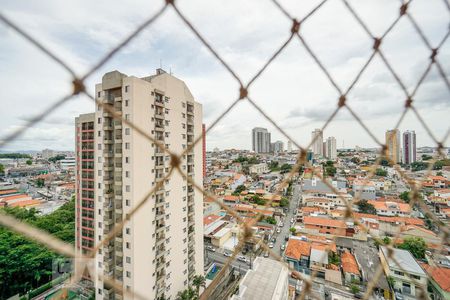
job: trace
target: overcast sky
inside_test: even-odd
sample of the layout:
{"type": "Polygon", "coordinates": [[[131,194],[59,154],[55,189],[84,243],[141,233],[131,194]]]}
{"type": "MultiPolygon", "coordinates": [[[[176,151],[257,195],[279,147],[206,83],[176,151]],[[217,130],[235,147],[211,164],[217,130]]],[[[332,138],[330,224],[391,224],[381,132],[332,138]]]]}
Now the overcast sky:
{"type": "MultiPolygon", "coordinates": [[[[79,74],[86,72],[92,65],[160,7],[163,1],[97,1],[77,0],[69,1],[43,0],[37,1],[3,0],[0,11],[66,61],[79,74]]],[[[162,61],[163,68],[185,81],[194,96],[204,107],[204,123],[209,124],[238,96],[238,84],[227,71],[196,38],[170,7],[166,13],[88,79],[87,87],[91,93],[104,72],[118,70],[129,75],[142,76],[153,74],[162,61]]],[[[217,1],[178,0],[179,7],[230,66],[246,82],[256,73],[289,36],[291,23],[269,0],[239,1],[235,0],[217,1]]],[[[254,84],[249,91],[250,97],[301,145],[308,144],[313,129],[321,126],[336,106],[338,94],[298,40],[294,39],[254,84]]],[[[22,125],[32,116],[71,91],[70,75],[5,25],[0,22],[0,96],[1,102],[0,137],[22,125]]],[[[330,0],[301,27],[301,34],[344,91],[371,54],[372,42],[348,11],[340,0],[330,0]]],[[[348,103],[362,118],[379,140],[384,141],[384,133],[397,122],[404,104],[404,93],[377,55],[348,97],[348,103]]],[[[40,150],[44,148],[70,150],[74,148],[74,119],[78,114],[94,111],[93,103],[85,97],[81,96],[73,99],[2,150],[40,150]]],[[[430,54],[408,19],[403,18],[382,44],[381,48],[410,91],[426,68],[430,54]]],[[[246,101],[242,101],[207,135],[207,147],[251,149],[251,128],[266,127],[272,132],[272,140],[288,141],[274,128],[246,101]]],[[[445,84],[434,66],[414,99],[419,111],[439,140],[443,137],[450,124],[450,94],[445,84]]],[[[409,9],[434,47],[440,42],[448,29],[449,13],[442,0],[417,0],[412,3],[409,9]]],[[[375,35],[380,35],[397,16],[399,9],[399,1],[389,0],[349,1],[375,35]]],[[[376,144],[346,111],[342,110],[324,133],[324,137],[333,136],[337,138],[338,148],[359,146],[372,147],[376,144]]],[[[414,115],[410,111],[399,128],[416,130],[418,146],[434,145],[414,115]]],[[[320,1],[281,1],[292,15],[301,18],[320,1]]],[[[438,58],[446,73],[450,75],[450,48],[448,40],[439,53],[438,58]]]]}

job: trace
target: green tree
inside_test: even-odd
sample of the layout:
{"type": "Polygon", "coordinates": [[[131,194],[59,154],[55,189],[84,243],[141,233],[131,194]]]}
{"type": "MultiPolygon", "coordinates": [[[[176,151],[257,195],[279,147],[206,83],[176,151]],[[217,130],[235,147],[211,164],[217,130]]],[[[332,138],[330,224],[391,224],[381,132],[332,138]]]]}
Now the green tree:
{"type": "Polygon", "coordinates": [[[177,297],[176,295],[176,300],[195,300],[199,298],[196,295],[194,290],[190,287],[188,287],[188,288],[182,291],[178,292],[177,297]]]}
{"type": "Polygon", "coordinates": [[[425,161],[433,159],[432,158],[432,156],[424,154],[422,156],[422,161],[425,161]]]}
{"type": "Polygon", "coordinates": [[[254,202],[258,205],[264,205],[266,204],[266,200],[262,198],[261,198],[257,197],[259,198],[254,202]]]}
{"type": "Polygon", "coordinates": [[[295,235],[297,230],[295,229],[297,228],[292,227],[288,230],[290,231],[292,235],[295,235]]]}
{"type": "Polygon", "coordinates": [[[264,219],[266,223],[268,223],[274,225],[277,223],[274,217],[270,216],[268,217],[267,217],[264,219]]]}
{"type": "Polygon", "coordinates": [[[288,172],[292,169],[292,165],[288,164],[284,164],[280,167],[280,171],[283,173],[287,173],[288,172]]]}
{"type": "Polygon", "coordinates": [[[376,210],[375,207],[366,200],[360,200],[357,205],[358,205],[359,212],[363,213],[372,214],[376,214],[376,210]]]}
{"type": "Polygon", "coordinates": [[[427,169],[429,164],[426,162],[420,162],[416,161],[416,162],[411,163],[411,170],[414,171],[421,171],[427,169]]]}
{"type": "Polygon", "coordinates": [[[49,162],[53,162],[54,163],[58,161],[66,158],[66,155],[62,154],[58,154],[60,155],[57,155],[48,159],[49,162]]]}
{"type": "Polygon", "coordinates": [[[332,251],[330,251],[328,255],[328,262],[331,264],[335,265],[339,265],[340,261],[340,258],[338,254],[332,251]]]}
{"type": "Polygon", "coordinates": [[[444,162],[440,160],[438,161],[436,161],[433,166],[433,169],[436,170],[441,170],[444,165],[444,162]]]}
{"type": "MultiPolygon", "coordinates": [[[[21,235],[0,226],[0,299],[6,299],[18,293],[24,294],[29,290],[49,282],[52,278],[52,262],[60,256],[39,244],[25,238],[21,235]]],[[[75,233],[75,202],[72,197],[72,200],[65,204],[54,212],[43,216],[39,215],[37,210],[33,208],[28,210],[23,208],[15,207],[6,207],[1,209],[5,213],[50,233],[56,237],[61,239],[69,243],[74,243],[75,233]]]]}
{"type": "Polygon", "coordinates": [[[410,201],[410,194],[409,196],[410,192],[409,191],[406,191],[402,192],[399,196],[399,198],[406,202],[407,203],[411,202],[410,201]]]}
{"type": "Polygon", "coordinates": [[[385,177],[387,176],[387,171],[383,169],[379,168],[377,168],[375,172],[375,175],[385,177]]]}
{"type": "Polygon", "coordinates": [[[206,280],[204,276],[200,275],[195,275],[192,283],[193,285],[196,289],[196,294],[198,298],[199,296],[200,287],[205,287],[206,283],[206,280]]]}
{"type": "Polygon", "coordinates": [[[423,259],[425,256],[425,252],[427,248],[425,241],[422,238],[418,237],[406,237],[403,242],[403,243],[397,246],[397,248],[408,250],[415,258],[419,259],[423,259]]]}
{"type": "Polygon", "coordinates": [[[15,153],[2,153],[1,155],[0,153],[0,158],[7,158],[14,159],[27,158],[31,158],[31,156],[27,154],[15,153]]]}
{"type": "Polygon", "coordinates": [[[246,190],[246,187],[244,185],[240,185],[238,186],[237,186],[233,193],[233,195],[236,195],[237,196],[241,194],[241,192],[246,190]]]}
{"type": "Polygon", "coordinates": [[[355,164],[359,164],[360,163],[360,159],[357,157],[352,157],[351,160],[351,162],[355,164]]]}
{"type": "Polygon", "coordinates": [[[268,164],[270,165],[268,166],[271,172],[278,171],[280,170],[279,165],[280,164],[276,161],[272,161],[268,164]]]}
{"type": "MultiPolygon", "coordinates": [[[[443,173],[440,171],[435,174],[438,176],[443,176],[443,173]]],[[[1,170],[1,166],[0,168],[1,170]]],[[[0,171],[0,173],[1,173],[1,172],[0,171]]]]}
{"type": "Polygon", "coordinates": [[[36,181],[36,186],[40,188],[44,186],[45,184],[45,180],[42,178],[38,178],[36,181]]]}
{"type": "Polygon", "coordinates": [[[387,236],[386,235],[383,239],[384,246],[385,245],[389,245],[391,243],[391,239],[387,236]]]}
{"type": "Polygon", "coordinates": [[[359,293],[360,290],[358,286],[354,284],[353,283],[350,287],[352,293],[356,295],[358,293],[359,293]]]}
{"type": "Polygon", "coordinates": [[[27,165],[32,165],[32,163],[33,163],[31,159],[28,159],[26,162],[27,165]]]}
{"type": "Polygon", "coordinates": [[[4,172],[4,165],[2,164],[0,164],[0,174],[3,174],[4,172]]]}
{"type": "Polygon", "coordinates": [[[283,207],[287,207],[289,205],[289,201],[286,197],[282,197],[280,201],[280,206],[283,207]]]}
{"type": "Polygon", "coordinates": [[[323,175],[331,177],[335,176],[335,175],[337,171],[337,169],[333,166],[329,166],[325,167],[325,174],[323,175]]]}

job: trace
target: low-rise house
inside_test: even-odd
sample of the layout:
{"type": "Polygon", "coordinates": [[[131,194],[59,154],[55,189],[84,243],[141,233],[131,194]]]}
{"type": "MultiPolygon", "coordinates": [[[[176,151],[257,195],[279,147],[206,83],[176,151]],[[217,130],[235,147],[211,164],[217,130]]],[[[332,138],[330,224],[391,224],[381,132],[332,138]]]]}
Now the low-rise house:
{"type": "Polygon", "coordinates": [[[269,171],[268,167],[266,163],[259,163],[261,164],[256,164],[249,166],[249,173],[252,174],[260,175],[265,173],[269,172],[269,171]]]}
{"type": "Polygon", "coordinates": [[[356,281],[359,282],[361,281],[361,274],[359,270],[358,264],[353,254],[347,251],[344,251],[341,256],[341,265],[344,277],[345,282],[346,284],[350,284],[356,281]]]}
{"type": "Polygon", "coordinates": [[[354,180],[353,183],[353,189],[354,195],[360,195],[359,199],[366,200],[374,200],[376,197],[376,189],[374,184],[372,181],[360,180],[354,180]]]}
{"type": "Polygon", "coordinates": [[[433,187],[436,188],[442,189],[447,187],[447,180],[445,177],[441,176],[429,176],[427,181],[430,183],[432,183],[433,187]]]}
{"type": "Polygon", "coordinates": [[[239,203],[240,202],[239,197],[240,196],[229,195],[227,195],[223,197],[223,204],[228,206],[233,207],[239,203]]]}
{"type": "Polygon", "coordinates": [[[301,239],[300,237],[291,237],[288,242],[285,252],[285,256],[286,260],[291,267],[296,270],[302,273],[310,274],[309,265],[309,261],[311,246],[309,242],[301,239]]]}
{"type": "Polygon", "coordinates": [[[325,278],[325,274],[327,267],[329,263],[328,258],[328,253],[325,248],[321,247],[317,247],[313,244],[311,247],[310,258],[310,267],[311,271],[315,271],[317,272],[317,276],[321,278],[325,278]]]}
{"type": "Polygon", "coordinates": [[[349,228],[345,221],[341,220],[336,220],[318,217],[307,216],[303,218],[303,222],[306,230],[312,233],[317,233],[333,235],[346,236],[350,236],[354,234],[354,228],[349,228]]]}
{"type": "Polygon", "coordinates": [[[378,216],[389,216],[393,217],[396,216],[405,217],[409,217],[411,213],[411,209],[410,205],[406,203],[387,201],[379,201],[371,200],[367,202],[371,204],[375,207],[378,216]]]}
{"type": "Polygon", "coordinates": [[[443,267],[437,266],[431,266],[427,264],[420,264],[428,275],[429,279],[428,290],[432,296],[431,295],[431,299],[436,300],[443,300],[450,299],[450,268],[443,267]]]}
{"type": "Polygon", "coordinates": [[[432,244],[439,245],[442,241],[443,240],[434,233],[434,232],[422,227],[414,225],[407,225],[403,227],[402,226],[399,236],[402,240],[403,239],[407,237],[419,237],[423,239],[427,244],[432,244]]]}
{"type": "Polygon", "coordinates": [[[417,262],[409,251],[401,249],[395,248],[392,249],[393,253],[392,259],[388,257],[388,249],[381,245],[379,252],[380,259],[385,273],[388,278],[390,278],[393,285],[394,291],[403,295],[404,299],[415,299],[417,294],[419,293],[418,289],[418,285],[426,289],[427,283],[427,275],[417,262]]]}

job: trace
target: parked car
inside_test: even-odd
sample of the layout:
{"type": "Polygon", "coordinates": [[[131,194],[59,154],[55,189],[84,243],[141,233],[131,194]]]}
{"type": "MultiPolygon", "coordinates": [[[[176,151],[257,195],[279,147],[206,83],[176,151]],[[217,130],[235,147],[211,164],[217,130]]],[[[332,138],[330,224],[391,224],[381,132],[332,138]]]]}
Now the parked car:
{"type": "Polygon", "coordinates": [[[289,236],[287,234],[285,237],[285,241],[288,241],[289,240],[289,236]]]}
{"type": "Polygon", "coordinates": [[[206,249],[210,251],[215,252],[215,248],[212,246],[206,246],[206,249]]]}
{"type": "Polygon", "coordinates": [[[271,241],[273,243],[277,242],[276,241],[276,237],[273,237],[271,241]]]}
{"type": "Polygon", "coordinates": [[[273,248],[274,246],[274,244],[273,243],[269,243],[268,246],[269,248],[273,248]]]}
{"type": "Polygon", "coordinates": [[[283,243],[280,248],[282,249],[280,250],[285,250],[285,245],[283,243]]]}
{"type": "Polygon", "coordinates": [[[281,232],[281,229],[279,228],[277,228],[276,232],[279,233],[281,232]]]}
{"type": "Polygon", "coordinates": [[[226,257],[230,257],[233,255],[231,253],[225,252],[222,254],[226,257]]]}
{"type": "Polygon", "coordinates": [[[268,258],[269,256],[269,252],[265,252],[264,255],[265,258],[268,258]]]}
{"type": "Polygon", "coordinates": [[[238,256],[237,259],[238,261],[247,262],[247,258],[244,256],[238,256]]]}

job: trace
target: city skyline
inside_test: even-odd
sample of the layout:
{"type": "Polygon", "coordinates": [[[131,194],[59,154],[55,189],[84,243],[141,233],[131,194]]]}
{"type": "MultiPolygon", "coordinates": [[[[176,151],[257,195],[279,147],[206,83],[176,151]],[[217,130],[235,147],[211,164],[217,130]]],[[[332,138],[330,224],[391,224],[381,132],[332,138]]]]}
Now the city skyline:
{"type": "MultiPolygon", "coordinates": [[[[79,73],[86,70],[109,49],[124,37],[157,7],[143,1],[125,8],[110,3],[107,10],[95,2],[82,5],[69,1],[64,9],[55,1],[46,0],[37,5],[25,5],[13,2],[5,3],[2,12],[51,48],[79,73]],[[93,44],[97,47],[85,47],[93,44]]],[[[119,69],[126,73],[144,76],[160,66],[185,80],[195,97],[204,106],[205,122],[207,128],[237,96],[238,87],[230,76],[198,42],[175,16],[168,14],[141,35],[86,82],[87,91],[94,92],[94,78],[109,70],[119,69]],[[186,49],[181,54],[173,49],[186,49]]],[[[311,130],[322,126],[336,106],[338,96],[324,76],[298,42],[293,41],[249,90],[249,94],[258,105],[297,142],[304,146],[309,143],[311,130]]],[[[253,76],[288,35],[291,25],[271,3],[247,3],[257,11],[250,19],[238,19],[230,26],[230,35],[219,34],[222,27],[217,20],[229,20],[240,8],[238,3],[220,3],[213,21],[206,13],[214,4],[190,5],[189,16],[218,52],[245,81],[253,76]],[[256,38],[265,42],[247,45],[256,38]],[[277,21],[267,25],[267,17],[277,21]]],[[[11,31],[3,28],[0,32],[3,44],[0,60],[10,71],[2,74],[2,95],[10,100],[3,104],[6,113],[0,122],[0,137],[21,126],[37,113],[36,108],[49,106],[71,90],[71,78],[11,31]],[[34,80],[25,90],[19,79],[23,73],[34,80]]],[[[371,42],[348,13],[341,2],[327,2],[320,11],[321,17],[312,18],[302,29],[304,36],[341,88],[346,88],[369,55],[371,42]],[[343,41],[347,47],[334,51],[320,50],[324,40],[334,42],[343,41]]],[[[379,141],[384,141],[384,130],[394,127],[404,107],[404,94],[379,58],[376,57],[348,97],[348,103],[373,132],[379,141]]],[[[92,111],[93,103],[83,95],[67,103],[28,131],[16,141],[6,146],[5,150],[36,150],[58,146],[63,150],[74,149],[74,138],[71,122],[75,116],[92,111]]],[[[395,29],[394,35],[402,36],[401,42],[394,37],[384,40],[382,46],[389,60],[404,81],[407,89],[411,90],[428,62],[429,54],[416,32],[406,22],[395,29]],[[402,58],[406,50],[415,59],[410,62],[402,58]]],[[[209,151],[216,147],[249,149],[248,132],[256,123],[272,132],[272,140],[287,140],[279,132],[244,100],[207,135],[209,151]]],[[[450,106],[444,83],[433,66],[414,98],[414,104],[438,139],[443,137],[447,128],[441,125],[450,106]]],[[[349,134],[338,140],[337,147],[341,148],[343,138],[346,147],[375,147],[375,143],[344,109],[340,111],[326,130],[329,135],[339,137],[343,131],[349,134]]],[[[419,2],[411,5],[409,11],[419,19],[434,46],[444,35],[447,22],[445,7],[431,6],[419,2]]],[[[418,147],[434,145],[412,112],[408,112],[400,128],[401,132],[412,127],[416,131],[418,147]]],[[[388,21],[371,17],[373,5],[354,2],[355,9],[369,20],[369,26],[377,35],[384,30],[388,21]]],[[[376,5],[377,11],[393,21],[398,3],[383,0],[383,5],[376,5]]],[[[309,4],[286,4],[288,9],[302,15],[309,4]]],[[[449,55],[449,47],[442,47],[438,56],[449,55]]],[[[443,65],[446,72],[449,66],[443,65]]]]}

